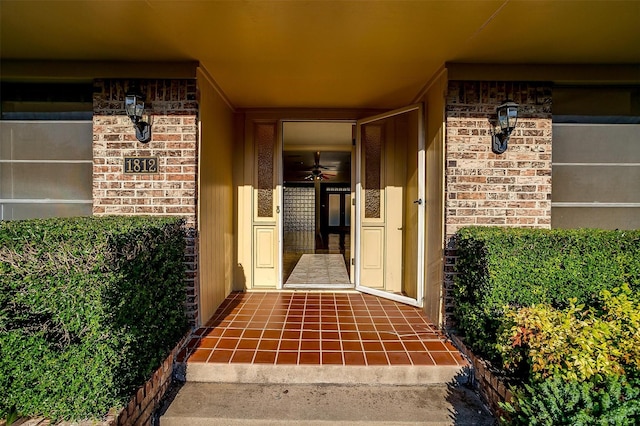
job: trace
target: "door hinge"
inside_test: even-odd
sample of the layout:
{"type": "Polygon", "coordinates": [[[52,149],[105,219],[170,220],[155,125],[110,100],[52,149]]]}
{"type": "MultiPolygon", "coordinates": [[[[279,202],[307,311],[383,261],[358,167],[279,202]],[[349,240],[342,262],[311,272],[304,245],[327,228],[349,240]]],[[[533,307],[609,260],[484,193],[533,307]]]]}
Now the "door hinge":
{"type": "Polygon", "coordinates": [[[354,197],[351,201],[352,206],[355,206],[355,199],[354,197]]]}
{"type": "Polygon", "coordinates": [[[355,265],[354,258],[351,258],[351,264],[353,267],[354,263],[355,265]]]}

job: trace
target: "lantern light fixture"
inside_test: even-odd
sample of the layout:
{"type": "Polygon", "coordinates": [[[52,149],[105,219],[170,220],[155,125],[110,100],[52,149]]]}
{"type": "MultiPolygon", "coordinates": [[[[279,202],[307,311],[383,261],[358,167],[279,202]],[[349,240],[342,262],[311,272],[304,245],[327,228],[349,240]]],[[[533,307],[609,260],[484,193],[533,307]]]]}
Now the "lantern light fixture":
{"type": "Polygon", "coordinates": [[[497,123],[501,131],[494,133],[492,140],[492,151],[497,154],[503,154],[507,149],[508,141],[512,132],[516,126],[518,115],[518,104],[510,100],[507,100],[496,108],[497,117],[497,123]]]}
{"type": "Polygon", "coordinates": [[[151,138],[151,127],[149,123],[142,120],[144,109],[144,99],[142,94],[134,88],[126,93],[125,98],[125,110],[127,115],[131,120],[135,128],[137,140],[143,143],[148,143],[151,138]]]}

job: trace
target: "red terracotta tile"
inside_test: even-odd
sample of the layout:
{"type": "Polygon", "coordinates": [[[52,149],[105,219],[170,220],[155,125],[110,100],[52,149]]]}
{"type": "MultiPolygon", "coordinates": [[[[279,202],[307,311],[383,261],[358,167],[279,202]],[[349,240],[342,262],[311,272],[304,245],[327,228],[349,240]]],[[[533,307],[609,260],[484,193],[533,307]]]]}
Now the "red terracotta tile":
{"type": "Polygon", "coordinates": [[[233,351],[231,350],[216,349],[212,354],[208,361],[208,363],[228,363],[233,355],[233,351]]]}
{"type": "Polygon", "coordinates": [[[301,338],[304,340],[320,339],[320,332],[316,331],[308,331],[304,330],[303,329],[301,338]]]}
{"type": "Polygon", "coordinates": [[[220,328],[212,328],[207,330],[206,334],[203,335],[203,337],[218,337],[222,336],[224,329],[220,328]]]}
{"type": "Polygon", "coordinates": [[[211,338],[207,337],[200,339],[198,346],[200,348],[207,348],[211,349],[215,348],[215,347],[219,340],[219,338],[211,338]]]}
{"type": "Polygon", "coordinates": [[[447,350],[451,351],[452,352],[458,352],[458,349],[450,342],[446,341],[444,344],[447,350]]]}
{"type": "Polygon", "coordinates": [[[434,365],[434,361],[431,358],[428,353],[424,352],[409,352],[409,355],[412,361],[413,365],[434,365]]]}
{"type": "Polygon", "coordinates": [[[388,361],[384,352],[365,352],[365,355],[367,362],[368,365],[388,365],[388,361]]]}
{"type": "Polygon", "coordinates": [[[364,354],[361,352],[345,352],[343,353],[344,357],[344,361],[345,365],[355,365],[362,366],[366,365],[364,354]]]}
{"type": "Polygon", "coordinates": [[[239,339],[233,338],[221,338],[218,343],[216,347],[219,349],[234,349],[236,348],[239,341],[239,339]]]}
{"type": "Polygon", "coordinates": [[[348,340],[355,341],[360,340],[360,334],[354,331],[350,331],[346,332],[341,331],[340,334],[342,340],[348,340]]]}
{"type": "Polygon", "coordinates": [[[377,341],[363,341],[362,344],[363,344],[363,348],[365,352],[379,352],[384,351],[384,349],[382,343],[377,341]]]}
{"type": "Polygon", "coordinates": [[[283,327],[284,330],[287,331],[298,331],[302,329],[302,323],[298,323],[286,322],[283,327]]]}
{"type": "Polygon", "coordinates": [[[261,338],[265,339],[279,339],[282,334],[282,330],[269,329],[264,331],[261,338]]]}
{"type": "Polygon", "coordinates": [[[370,324],[368,323],[366,324],[358,324],[358,330],[361,332],[374,332],[376,331],[376,327],[374,324],[370,324]]]}
{"type": "Polygon", "coordinates": [[[395,332],[395,331],[392,324],[387,323],[385,324],[376,324],[375,326],[375,330],[379,332],[395,332]]]}
{"type": "Polygon", "coordinates": [[[360,341],[343,341],[342,343],[344,352],[345,351],[362,351],[362,345],[360,341]]]}
{"type": "Polygon", "coordinates": [[[237,348],[238,349],[246,350],[247,349],[256,349],[258,345],[259,341],[260,340],[254,339],[244,339],[244,338],[239,341],[237,348]]]}
{"type": "Polygon", "coordinates": [[[289,315],[287,318],[287,323],[299,323],[303,322],[303,317],[302,315],[296,316],[298,315],[289,315]]]}
{"type": "Polygon", "coordinates": [[[389,331],[390,332],[383,331],[379,332],[379,333],[381,340],[386,341],[393,341],[398,342],[402,339],[398,335],[397,333],[389,331]]]}
{"type": "Polygon", "coordinates": [[[320,341],[318,340],[302,340],[300,343],[300,351],[319,351],[320,349],[320,341]]]}
{"type": "Polygon", "coordinates": [[[340,340],[340,333],[336,331],[325,331],[323,330],[321,334],[321,338],[324,340],[340,340]]]}
{"type": "Polygon", "coordinates": [[[255,351],[251,350],[237,350],[232,357],[231,362],[234,363],[251,363],[255,354],[255,351]]]}
{"type": "Polygon", "coordinates": [[[302,331],[296,330],[297,331],[289,330],[284,330],[282,334],[282,339],[287,339],[287,340],[291,339],[295,339],[296,340],[300,338],[301,332],[302,331]]]}
{"type": "Polygon", "coordinates": [[[341,365],[343,364],[342,353],[340,352],[324,352],[323,350],[322,355],[322,364],[326,364],[341,365]]]}
{"type": "Polygon", "coordinates": [[[380,340],[379,335],[375,332],[369,332],[365,331],[360,333],[360,336],[363,341],[365,340],[372,341],[378,341],[380,340]]]}
{"type": "Polygon", "coordinates": [[[411,361],[407,353],[405,352],[387,352],[387,356],[391,365],[411,365],[411,361]]]}
{"type": "Polygon", "coordinates": [[[324,331],[326,330],[335,331],[339,329],[339,325],[336,323],[322,323],[321,329],[324,331]]]}
{"type": "Polygon", "coordinates": [[[426,349],[422,343],[423,342],[415,341],[403,341],[403,343],[407,351],[412,352],[421,352],[426,351],[426,349]]]}
{"type": "Polygon", "coordinates": [[[243,340],[244,339],[256,339],[260,338],[262,334],[262,330],[260,329],[245,329],[242,335],[243,340]]]}
{"type": "Polygon", "coordinates": [[[264,340],[264,339],[259,342],[258,347],[259,350],[277,350],[279,346],[279,340],[264,340]]]}
{"type": "Polygon", "coordinates": [[[187,353],[187,350],[185,349],[181,349],[179,353],[177,354],[176,358],[176,362],[178,362],[180,363],[185,361],[187,353]]]}
{"type": "Polygon", "coordinates": [[[206,362],[207,360],[210,356],[212,352],[212,350],[208,349],[196,349],[188,358],[188,362],[206,362]]]}
{"type": "Polygon", "coordinates": [[[465,366],[469,365],[469,361],[465,358],[464,357],[461,353],[457,352],[450,352],[450,355],[457,361],[458,365],[465,366]]]}
{"type": "Polygon", "coordinates": [[[422,342],[428,351],[447,351],[446,347],[443,342],[439,341],[424,341],[422,342]]]}
{"type": "Polygon", "coordinates": [[[383,345],[385,350],[388,351],[405,351],[405,349],[402,343],[398,341],[383,341],[382,344],[383,345]]]}
{"type": "Polygon", "coordinates": [[[455,359],[448,353],[450,352],[431,352],[430,354],[434,361],[436,365],[457,365],[457,363],[455,359]]]}
{"type": "Polygon", "coordinates": [[[276,364],[297,364],[298,360],[298,352],[278,352],[276,359],[276,364]]]}
{"type": "Polygon", "coordinates": [[[242,329],[226,329],[223,333],[223,337],[239,337],[242,335],[243,331],[242,329]]]}
{"type": "Polygon", "coordinates": [[[320,363],[320,353],[318,352],[300,352],[299,364],[302,365],[302,364],[309,365],[319,365],[320,363]]]}
{"type": "Polygon", "coordinates": [[[325,351],[339,351],[342,349],[340,341],[326,340],[322,339],[321,342],[322,350],[325,351]]]}
{"type": "Polygon", "coordinates": [[[274,351],[258,351],[255,356],[254,360],[253,361],[254,364],[272,364],[275,362],[277,353],[274,351]]]}
{"type": "Polygon", "coordinates": [[[281,340],[280,343],[279,350],[283,351],[290,351],[294,350],[296,351],[298,350],[300,346],[300,342],[297,340],[281,340]]]}
{"type": "Polygon", "coordinates": [[[357,327],[355,323],[343,323],[341,320],[339,327],[340,330],[343,331],[357,331],[357,327]]]}

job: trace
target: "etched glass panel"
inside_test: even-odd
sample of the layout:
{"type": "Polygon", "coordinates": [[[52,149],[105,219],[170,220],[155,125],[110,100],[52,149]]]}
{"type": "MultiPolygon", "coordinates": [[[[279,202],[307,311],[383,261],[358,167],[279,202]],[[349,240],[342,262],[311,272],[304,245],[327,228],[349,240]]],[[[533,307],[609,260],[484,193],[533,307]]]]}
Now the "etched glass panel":
{"type": "Polygon", "coordinates": [[[255,142],[257,154],[257,213],[258,217],[272,217],[273,213],[274,161],[274,155],[276,136],[276,127],[274,123],[266,124],[255,124],[255,142]]]}
{"type": "Polygon", "coordinates": [[[378,125],[365,125],[362,129],[362,146],[364,161],[364,201],[365,218],[381,218],[381,164],[382,144],[383,136],[382,127],[378,125]]]}

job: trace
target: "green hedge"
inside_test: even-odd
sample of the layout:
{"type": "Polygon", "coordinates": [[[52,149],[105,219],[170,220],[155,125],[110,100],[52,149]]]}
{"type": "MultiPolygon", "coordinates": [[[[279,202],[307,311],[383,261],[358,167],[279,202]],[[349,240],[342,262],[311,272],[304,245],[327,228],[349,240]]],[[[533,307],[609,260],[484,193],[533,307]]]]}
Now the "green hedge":
{"type": "Polygon", "coordinates": [[[188,328],[185,312],[184,265],[185,237],[182,220],[174,218],[130,217],[103,217],[0,222],[0,418],[15,410],[22,415],[42,415],[56,419],[101,418],[110,408],[123,406],[137,388],[147,380],[188,328]]]}
{"type": "Polygon", "coordinates": [[[633,289],[640,288],[640,231],[610,231],[590,229],[566,230],[551,230],[485,227],[468,227],[460,230],[455,237],[457,255],[453,294],[454,298],[454,315],[459,333],[465,337],[466,344],[475,352],[495,362],[500,360],[495,348],[498,329],[502,323],[505,306],[530,306],[537,303],[547,303],[555,307],[566,307],[570,298],[576,298],[579,303],[589,303],[601,290],[614,288],[626,283],[633,289]]]}

